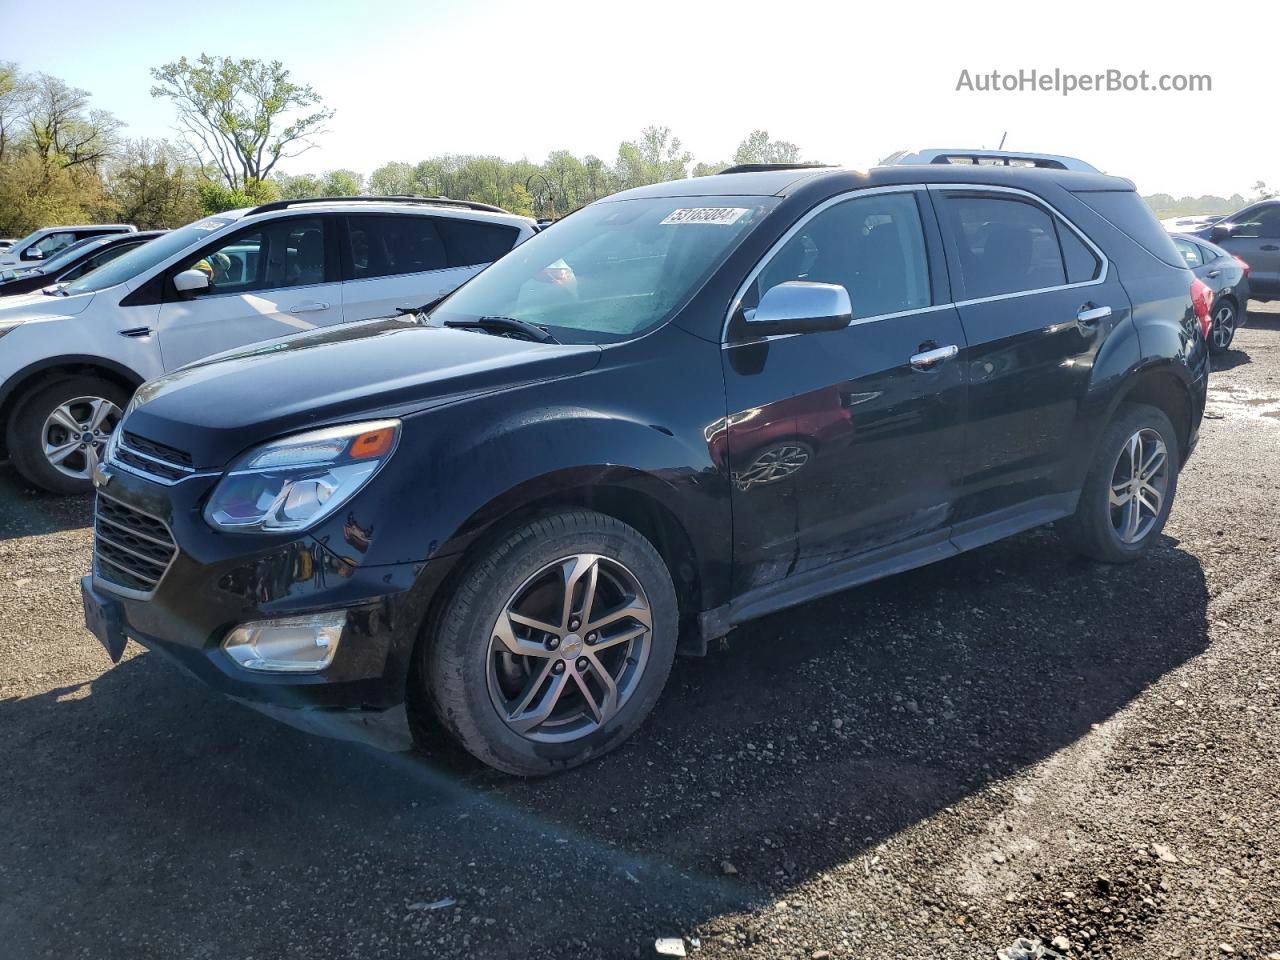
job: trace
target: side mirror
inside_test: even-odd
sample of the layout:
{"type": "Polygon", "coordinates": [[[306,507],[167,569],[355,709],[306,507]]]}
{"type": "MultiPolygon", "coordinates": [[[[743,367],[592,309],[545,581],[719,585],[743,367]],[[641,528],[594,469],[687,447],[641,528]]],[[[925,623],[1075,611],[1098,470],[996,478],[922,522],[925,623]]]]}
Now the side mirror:
{"type": "Polygon", "coordinates": [[[179,294],[188,296],[207,291],[210,286],[210,279],[207,273],[199,270],[191,269],[180,272],[173,277],[173,284],[175,289],[179,294]]]}
{"type": "Polygon", "coordinates": [[[1215,224],[1211,226],[1209,240],[1216,243],[1228,238],[1232,235],[1232,229],[1230,224],[1215,224]]]}
{"type": "Polygon", "coordinates": [[[798,334],[843,329],[852,321],[852,306],[847,290],[841,285],[800,281],[789,281],[773,287],[766,291],[756,309],[745,313],[745,326],[749,336],[758,337],[787,334],[798,334]]]}
{"type": "Polygon", "coordinates": [[[21,254],[21,259],[26,260],[41,260],[45,257],[43,251],[35,247],[30,247],[21,254]]]}

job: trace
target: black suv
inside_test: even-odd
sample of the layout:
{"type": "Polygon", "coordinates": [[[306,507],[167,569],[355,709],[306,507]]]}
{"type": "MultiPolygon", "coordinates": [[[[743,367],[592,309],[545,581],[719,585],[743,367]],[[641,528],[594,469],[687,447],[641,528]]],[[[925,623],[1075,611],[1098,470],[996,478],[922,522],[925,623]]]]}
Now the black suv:
{"type": "Polygon", "coordinates": [[[141,387],[98,470],[94,573],[83,582],[87,622],[117,659],[127,637],[170,655],[211,686],[274,715],[327,733],[444,727],[472,754],[500,770],[533,775],[577,765],[620,745],[654,707],[678,651],[696,652],[746,620],[1056,521],[1078,551],[1107,562],[1133,561],[1160,535],[1201,422],[1207,380],[1207,299],[1192,297],[1194,277],[1128,181],[1072,170],[933,164],[871,169],[759,169],[642,187],[591,204],[529,240],[429,310],[281,339],[185,368],[141,387]]]}

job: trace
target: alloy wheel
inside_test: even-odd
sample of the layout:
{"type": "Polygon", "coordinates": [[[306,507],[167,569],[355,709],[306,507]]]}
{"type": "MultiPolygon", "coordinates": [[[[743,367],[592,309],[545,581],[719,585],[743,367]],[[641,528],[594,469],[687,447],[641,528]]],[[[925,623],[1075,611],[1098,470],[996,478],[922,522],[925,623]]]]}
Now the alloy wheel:
{"type": "Polygon", "coordinates": [[[1145,428],[1132,435],[1121,450],[1113,469],[1110,492],[1110,512],[1113,529],[1122,543],[1131,544],[1141,541],[1152,529],[1160,517],[1169,483],[1168,451],[1164,441],[1154,429],[1145,428]]]}
{"type": "Polygon", "coordinates": [[[69,400],[56,407],[46,418],[41,434],[44,456],[52,467],[65,476],[80,480],[91,479],[93,469],[102,457],[107,440],[121,418],[121,409],[114,403],[106,398],[85,396],[69,400]]]}
{"type": "Polygon", "coordinates": [[[1230,304],[1222,304],[1213,315],[1212,336],[1214,345],[1224,351],[1231,342],[1234,333],[1235,323],[1235,312],[1230,304]]]}
{"type": "Polygon", "coordinates": [[[566,742],[586,737],[606,724],[625,705],[640,683],[649,659],[653,620],[650,604],[639,581],[628,568],[616,560],[596,554],[578,554],[549,563],[522,584],[509,599],[493,626],[487,653],[488,688],[494,708],[508,728],[526,739],[545,742],[566,742]]]}

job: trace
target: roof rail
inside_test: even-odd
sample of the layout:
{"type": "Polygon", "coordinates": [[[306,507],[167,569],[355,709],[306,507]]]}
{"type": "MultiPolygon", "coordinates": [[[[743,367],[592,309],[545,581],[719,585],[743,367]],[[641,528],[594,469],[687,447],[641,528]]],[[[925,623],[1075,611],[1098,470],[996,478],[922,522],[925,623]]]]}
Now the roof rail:
{"type": "Polygon", "coordinates": [[[1058,155],[998,150],[946,149],[931,148],[917,151],[902,151],[892,154],[881,162],[880,166],[888,166],[908,164],[960,164],[1028,167],[1099,173],[1094,166],[1076,158],[1058,155]]]}
{"type": "Polygon", "coordinates": [[[250,210],[245,216],[285,209],[297,205],[340,202],[376,202],[415,203],[505,214],[510,214],[506,209],[494,205],[473,201],[459,200],[443,197],[430,197],[411,195],[393,195],[391,196],[350,196],[305,198],[275,201],[257,206],[250,210]]]}
{"type": "Polygon", "coordinates": [[[718,172],[722,174],[731,174],[793,170],[816,169],[829,168],[833,165],[818,163],[796,162],[794,163],[746,163],[734,165],[718,172]]]}

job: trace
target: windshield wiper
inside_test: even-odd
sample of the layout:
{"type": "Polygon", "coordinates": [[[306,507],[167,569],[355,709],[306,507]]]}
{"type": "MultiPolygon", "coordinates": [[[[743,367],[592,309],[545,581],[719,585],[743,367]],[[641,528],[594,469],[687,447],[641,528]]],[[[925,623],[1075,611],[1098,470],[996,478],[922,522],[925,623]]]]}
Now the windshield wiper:
{"type": "Polygon", "coordinates": [[[475,319],[455,319],[445,320],[442,326],[454,328],[468,328],[496,332],[511,332],[524,334],[527,338],[542,343],[556,344],[560,342],[543,328],[528,322],[514,318],[499,316],[483,316],[475,319]]]}

